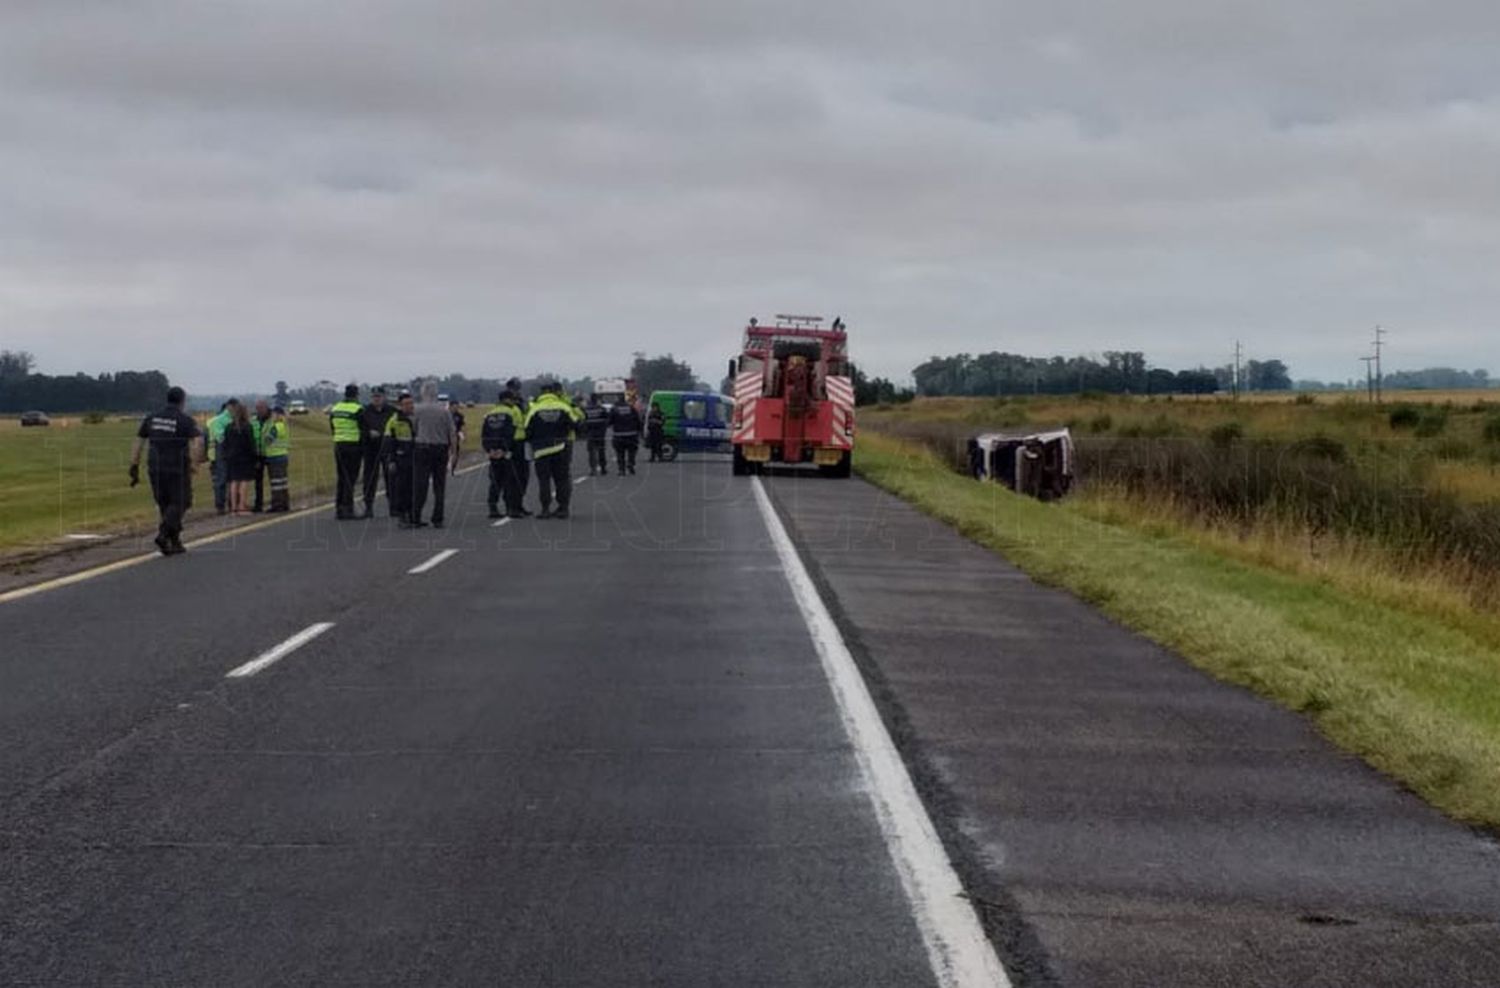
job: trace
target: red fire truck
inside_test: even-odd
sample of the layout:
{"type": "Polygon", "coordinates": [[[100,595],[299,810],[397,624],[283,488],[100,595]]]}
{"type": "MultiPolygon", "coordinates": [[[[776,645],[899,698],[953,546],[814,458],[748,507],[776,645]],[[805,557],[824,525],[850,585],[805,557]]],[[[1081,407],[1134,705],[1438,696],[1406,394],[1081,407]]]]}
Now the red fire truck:
{"type": "Polygon", "coordinates": [[[741,355],[729,363],[735,404],[731,428],[734,474],[754,473],[765,463],[814,464],[828,476],[849,477],[855,425],[853,381],[846,350],[847,336],[841,318],[824,329],[822,317],[777,315],[773,325],[762,325],[752,318],[745,330],[741,355]]]}

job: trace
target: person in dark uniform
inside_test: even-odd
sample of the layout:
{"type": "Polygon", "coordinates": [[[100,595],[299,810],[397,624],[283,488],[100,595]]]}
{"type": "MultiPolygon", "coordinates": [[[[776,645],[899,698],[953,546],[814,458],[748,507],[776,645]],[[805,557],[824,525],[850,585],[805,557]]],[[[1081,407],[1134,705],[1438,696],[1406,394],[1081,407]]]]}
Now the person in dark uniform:
{"type": "Polygon", "coordinates": [[[650,453],[649,462],[659,462],[663,460],[662,447],[664,441],[665,417],[663,412],[658,403],[653,401],[646,422],[646,438],[650,453]]]}
{"type": "MultiPolygon", "coordinates": [[[[528,445],[523,442],[518,445],[518,455],[514,462],[521,501],[524,505],[525,495],[529,487],[531,472],[531,463],[528,445]]],[[[520,410],[523,425],[529,410],[529,403],[524,396],[522,383],[519,378],[513,377],[506,382],[506,391],[513,396],[515,406],[520,410]]]]}
{"type": "Polygon", "coordinates": [[[385,480],[388,487],[387,462],[382,456],[382,452],[387,425],[394,413],[394,408],[387,404],[384,387],[375,387],[371,394],[371,399],[361,412],[361,430],[363,518],[373,518],[375,497],[380,481],[385,480]]]}
{"type": "Polygon", "coordinates": [[[382,460],[388,464],[387,495],[390,511],[401,527],[409,527],[413,524],[412,507],[414,476],[415,429],[412,417],[414,403],[410,392],[404,391],[399,394],[396,410],[388,420],[382,443],[382,460]]]}
{"type": "Polygon", "coordinates": [[[583,430],[585,434],[588,454],[590,475],[607,475],[607,461],[606,442],[610,421],[610,412],[602,404],[598,395],[594,394],[589,396],[584,412],[583,430]]]}
{"type": "Polygon", "coordinates": [[[344,400],[332,406],[329,411],[330,427],[333,438],[334,454],[337,483],[336,490],[336,519],[341,520],[354,520],[354,492],[363,460],[361,420],[364,408],[358,403],[359,385],[351,384],[345,388],[344,400]]]}
{"type": "Polygon", "coordinates": [[[609,419],[613,445],[619,474],[635,474],[636,459],[642,425],[640,414],[629,401],[621,401],[611,409],[609,419]]]}
{"type": "Polygon", "coordinates": [[[187,551],[181,541],[182,521],[192,502],[192,475],[195,465],[204,461],[204,443],[196,421],[184,413],[185,393],[181,387],[171,387],[167,394],[165,408],[144,417],[138,430],[129,470],[131,486],[139,484],[141,455],[149,444],[148,477],[160,517],[158,533],[154,541],[163,555],[175,555],[187,551]]]}
{"type": "Polygon", "coordinates": [[[541,510],[537,518],[568,518],[572,492],[571,467],[571,445],[578,424],[583,416],[581,411],[563,396],[560,384],[549,382],[543,386],[542,394],[531,405],[525,421],[526,438],[531,447],[537,475],[541,510]],[[555,494],[558,506],[555,513],[551,505],[555,494]]]}
{"type": "Polygon", "coordinates": [[[527,514],[522,506],[516,464],[525,441],[524,421],[512,394],[508,390],[500,392],[497,404],[484,417],[482,429],[482,445],[489,459],[488,513],[491,520],[505,517],[520,518],[527,514]],[[499,510],[502,498],[506,509],[503,513],[499,510]]]}

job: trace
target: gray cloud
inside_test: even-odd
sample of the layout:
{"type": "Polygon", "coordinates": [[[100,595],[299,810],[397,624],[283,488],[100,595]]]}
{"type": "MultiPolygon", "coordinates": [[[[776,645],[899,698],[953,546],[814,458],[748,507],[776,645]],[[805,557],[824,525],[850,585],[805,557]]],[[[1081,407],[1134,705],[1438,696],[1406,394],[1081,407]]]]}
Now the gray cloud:
{"type": "Polygon", "coordinates": [[[0,14],[0,344],[35,350],[51,371],[158,365],[201,389],[265,387],[271,380],[394,376],[413,369],[616,371],[634,349],[677,352],[714,380],[744,317],[792,308],[844,315],[856,332],[856,354],[871,371],[899,376],[930,353],[999,348],[1037,353],[1136,348],[1169,365],[1223,360],[1236,337],[1308,375],[1349,377],[1373,322],[1393,326],[1393,362],[1500,366],[1494,331],[1500,251],[1500,22],[1489,3],[1344,0],[1228,5],[1159,0],[1123,4],[839,3],[684,4],[662,0],[551,5],[361,3],[11,2],[0,14]]]}

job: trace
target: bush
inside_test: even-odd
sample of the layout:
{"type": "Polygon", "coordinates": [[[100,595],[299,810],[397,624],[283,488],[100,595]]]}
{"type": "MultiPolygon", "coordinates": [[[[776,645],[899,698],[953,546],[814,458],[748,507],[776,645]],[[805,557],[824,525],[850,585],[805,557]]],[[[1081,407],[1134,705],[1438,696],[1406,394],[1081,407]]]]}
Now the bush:
{"type": "Polygon", "coordinates": [[[1420,422],[1422,417],[1420,411],[1413,405],[1399,405],[1389,413],[1389,424],[1392,429],[1398,429],[1415,428],[1420,422]]]}
{"type": "Polygon", "coordinates": [[[1424,438],[1429,438],[1437,436],[1443,433],[1446,427],[1448,419],[1448,413],[1446,409],[1431,409],[1421,415],[1415,429],[1415,435],[1424,438]]]}
{"type": "Polygon", "coordinates": [[[1315,395],[1310,393],[1299,393],[1294,400],[1294,404],[1299,405],[1307,406],[1316,404],[1317,400],[1315,395]]]}
{"type": "Polygon", "coordinates": [[[1474,457],[1475,450],[1472,444],[1463,440],[1450,438],[1443,441],[1435,446],[1434,453],[1439,459],[1454,461],[1466,461],[1474,457]]]}
{"type": "Polygon", "coordinates": [[[83,416],[82,420],[84,424],[92,425],[103,424],[106,420],[106,414],[101,411],[90,411],[83,416]]]}
{"type": "Polygon", "coordinates": [[[1336,463],[1343,463],[1348,459],[1347,450],[1342,442],[1322,434],[1318,434],[1293,443],[1291,449],[1300,456],[1336,463]]]}
{"type": "Polygon", "coordinates": [[[1230,421],[1218,424],[1209,431],[1208,436],[1211,443],[1216,447],[1222,449],[1228,448],[1244,437],[1244,429],[1241,423],[1237,421],[1230,421]]]}
{"type": "Polygon", "coordinates": [[[1492,415],[1485,421],[1483,428],[1483,437],[1487,442],[1496,443],[1500,443],[1500,414],[1492,415]]]}
{"type": "Polygon", "coordinates": [[[1108,413],[1095,416],[1088,424],[1088,431],[1092,433],[1107,433],[1113,428],[1113,419],[1108,413]]]}
{"type": "Polygon", "coordinates": [[[1180,435],[1183,431],[1177,423],[1166,415],[1160,413],[1143,423],[1134,423],[1121,427],[1116,434],[1123,438],[1165,438],[1180,435]]]}

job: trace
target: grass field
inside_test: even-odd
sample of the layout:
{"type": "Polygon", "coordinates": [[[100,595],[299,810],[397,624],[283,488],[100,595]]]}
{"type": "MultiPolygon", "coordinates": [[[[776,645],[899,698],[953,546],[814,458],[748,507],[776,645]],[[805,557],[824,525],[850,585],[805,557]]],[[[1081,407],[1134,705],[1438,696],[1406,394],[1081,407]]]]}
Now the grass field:
{"type": "Polygon", "coordinates": [[[1096,501],[1043,504],[957,474],[939,455],[919,443],[866,432],[857,447],[856,467],[861,474],[1012,560],[1041,581],[1066,588],[1220,678],[1243,685],[1310,717],[1329,738],[1407,785],[1458,820],[1500,829],[1500,622],[1487,615],[1468,623],[1439,608],[1391,606],[1391,600],[1306,573],[1258,564],[1251,554],[1233,554],[1168,519],[1153,522],[1137,513],[1107,514],[1096,501]]]}
{"type": "MultiPolygon", "coordinates": [[[[72,534],[117,534],[146,524],[156,517],[147,482],[133,489],[128,486],[127,471],[138,416],[90,425],[77,418],[61,418],[48,428],[21,428],[13,418],[0,423],[0,553],[33,550],[56,544],[72,534]]],[[[327,494],[335,483],[326,420],[294,417],[291,475],[293,502],[327,494]]],[[[196,474],[194,489],[195,512],[213,511],[212,494],[206,466],[196,474]]]]}

